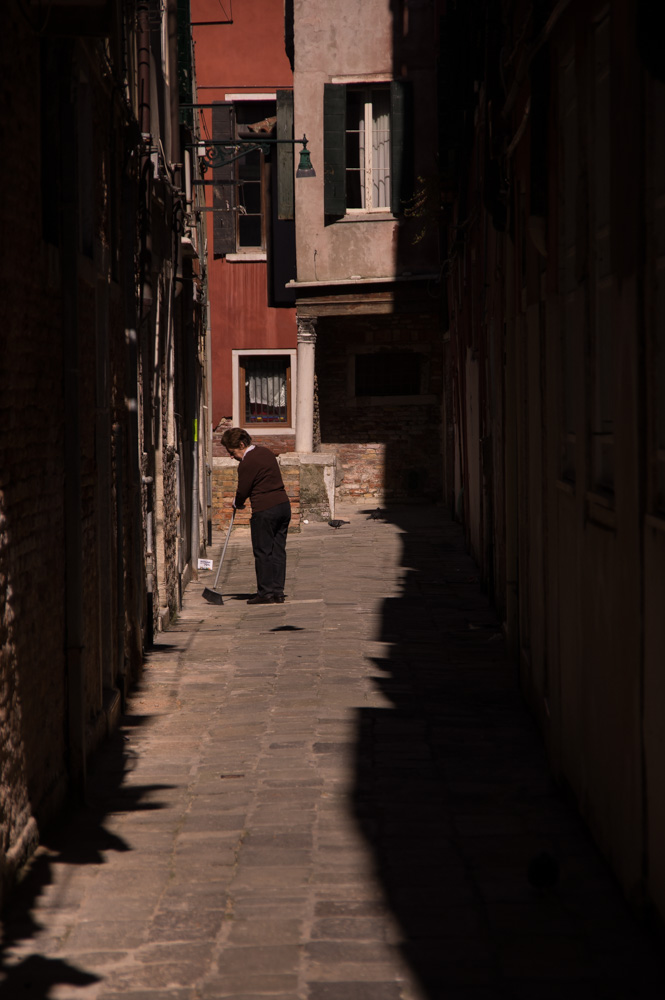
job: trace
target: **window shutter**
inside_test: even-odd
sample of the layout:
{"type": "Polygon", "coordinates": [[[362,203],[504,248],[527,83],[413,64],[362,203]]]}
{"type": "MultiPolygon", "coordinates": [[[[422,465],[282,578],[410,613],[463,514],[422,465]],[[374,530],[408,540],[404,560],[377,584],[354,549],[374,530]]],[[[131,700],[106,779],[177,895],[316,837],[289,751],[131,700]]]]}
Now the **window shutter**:
{"type": "Polygon", "coordinates": [[[411,198],[413,191],[412,91],[409,82],[399,80],[391,82],[391,210],[394,215],[398,215],[403,211],[404,203],[411,198]]]}
{"type": "Polygon", "coordinates": [[[324,84],[324,211],[326,215],[341,216],[346,213],[346,194],[345,190],[346,174],[346,86],[342,84],[324,84]]]}
{"type": "MultiPolygon", "coordinates": [[[[278,142],[277,147],[277,219],[282,220],[294,220],[294,146],[287,142],[278,142]]],[[[277,140],[293,140],[293,92],[286,90],[278,90],[276,94],[277,140]]]]}
{"type": "MultiPolygon", "coordinates": [[[[236,251],[236,230],[235,219],[236,209],[235,186],[235,164],[231,163],[225,166],[213,167],[213,230],[214,234],[213,245],[214,259],[236,251]]],[[[216,102],[212,109],[212,137],[215,142],[235,138],[235,113],[233,105],[229,103],[216,102]]],[[[227,148],[215,146],[215,150],[222,154],[230,152],[227,148]]]]}
{"type": "MultiPolygon", "coordinates": [[[[268,301],[270,306],[295,306],[295,291],[286,287],[287,283],[296,278],[295,227],[294,218],[278,218],[279,196],[279,171],[269,170],[270,196],[267,200],[270,212],[270,224],[268,228],[268,301]]],[[[290,175],[293,179],[293,165],[291,153],[290,175]]],[[[283,145],[290,151],[294,147],[283,145]]],[[[280,143],[276,148],[280,150],[280,143]]],[[[291,192],[293,196],[293,186],[291,192]]]]}

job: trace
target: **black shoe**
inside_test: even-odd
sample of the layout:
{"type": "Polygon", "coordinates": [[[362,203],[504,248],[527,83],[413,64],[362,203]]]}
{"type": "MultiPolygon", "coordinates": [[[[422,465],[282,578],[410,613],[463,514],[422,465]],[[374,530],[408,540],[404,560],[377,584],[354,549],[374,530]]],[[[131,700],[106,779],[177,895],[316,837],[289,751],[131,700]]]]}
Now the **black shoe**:
{"type": "Polygon", "coordinates": [[[270,604],[275,603],[275,598],[271,595],[262,595],[256,594],[251,598],[247,600],[247,604],[251,605],[270,604]]]}
{"type": "Polygon", "coordinates": [[[274,597],[274,602],[279,604],[283,604],[285,601],[285,595],[283,594],[275,594],[274,597]]]}

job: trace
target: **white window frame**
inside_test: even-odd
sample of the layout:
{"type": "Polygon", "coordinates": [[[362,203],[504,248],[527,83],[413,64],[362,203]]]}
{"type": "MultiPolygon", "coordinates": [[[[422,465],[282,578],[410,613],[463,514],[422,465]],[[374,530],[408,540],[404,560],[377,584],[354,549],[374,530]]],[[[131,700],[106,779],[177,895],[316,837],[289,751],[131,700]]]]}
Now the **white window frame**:
{"type": "MultiPolygon", "coordinates": [[[[373,183],[373,127],[365,128],[364,172],[365,207],[346,207],[346,215],[391,214],[391,197],[389,188],[388,204],[384,206],[376,206],[372,205],[373,183]]],[[[353,86],[353,91],[364,93],[364,121],[373,124],[373,111],[372,90],[385,90],[390,97],[389,87],[382,86],[383,81],[375,82],[368,82],[362,86],[353,86]]],[[[392,173],[391,154],[393,138],[390,112],[388,118],[388,133],[389,141],[387,177],[390,186],[393,182],[392,173]]],[[[347,120],[347,134],[349,132],[347,120]]]]}
{"type": "Polygon", "coordinates": [[[239,375],[241,357],[289,356],[291,372],[291,398],[290,402],[291,420],[290,425],[281,424],[277,425],[261,425],[259,432],[257,424],[249,424],[243,425],[249,430],[264,436],[290,434],[295,434],[297,416],[296,412],[297,390],[297,349],[232,349],[232,392],[233,426],[240,427],[240,415],[241,409],[239,375]]]}

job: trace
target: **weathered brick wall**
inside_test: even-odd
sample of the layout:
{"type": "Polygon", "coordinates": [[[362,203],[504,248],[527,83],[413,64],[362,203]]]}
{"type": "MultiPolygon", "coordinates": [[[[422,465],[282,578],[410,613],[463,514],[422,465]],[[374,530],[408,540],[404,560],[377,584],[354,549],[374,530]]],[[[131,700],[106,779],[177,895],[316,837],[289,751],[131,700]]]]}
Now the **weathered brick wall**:
{"type": "Polygon", "coordinates": [[[291,506],[292,517],[290,527],[290,531],[300,530],[301,515],[300,500],[300,476],[298,468],[282,468],[282,476],[284,484],[291,506]]]}
{"type": "Polygon", "coordinates": [[[58,265],[56,255],[35,235],[41,232],[38,158],[25,155],[24,136],[39,136],[39,47],[16,5],[5,10],[0,55],[4,78],[21,79],[21,86],[5,92],[0,123],[0,207],[4,237],[0,250],[3,293],[0,297],[0,898],[14,867],[20,862],[36,836],[31,814],[50,814],[63,795],[65,770],[64,712],[65,708],[63,589],[64,567],[64,482],[63,369],[58,265]]]}
{"type": "Polygon", "coordinates": [[[337,496],[378,501],[393,498],[435,498],[441,495],[441,413],[442,367],[440,334],[435,316],[406,313],[386,316],[320,318],[317,325],[316,363],[322,451],[335,453],[337,457],[337,496]],[[425,360],[425,377],[420,398],[354,398],[352,389],[353,355],[367,351],[417,351],[425,360]]]}
{"type": "MultiPolygon", "coordinates": [[[[293,433],[287,434],[261,435],[260,432],[248,429],[250,435],[254,444],[265,446],[277,455],[295,451],[295,437],[293,433]]],[[[213,431],[213,457],[228,457],[228,453],[221,443],[221,437],[225,430],[233,426],[231,418],[224,418],[213,431]]]]}
{"type": "MultiPolygon", "coordinates": [[[[123,273],[122,262],[111,278],[108,191],[111,108],[118,104],[90,67],[97,57],[96,42],[81,42],[75,49],[80,68],[88,70],[93,124],[91,256],[77,256],[78,284],[68,286],[77,321],[78,351],[66,355],[64,289],[60,224],[71,224],[72,213],[61,212],[55,198],[61,188],[54,182],[44,203],[52,208],[50,231],[43,229],[42,198],[44,191],[40,157],[41,117],[40,48],[63,44],[32,32],[17,6],[9,6],[0,43],[5,92],[0,120],[0,214],[7,237],[0,248],[0,273],[4,282],[0,303],[0,904],[14,871],[34,846],[38,828],[52,819],[64,797],[69,779],[68,676],[66,623],[65,520],[68,474],[65,465],[65,444],[72,440],[66,414],[73,400],[65,398],[65,368],[77,373],[78,425],[76,460],[80,479],[80,537],[81,591],[73,599],[80,611],[80,636],[83,697],[83,753],[98,738],[104,714],[101,622],[106,621],[107,673],[123,661],[135,668],[141,648],[136,621],[141,582],[136,571],[136,530],[129,463],[125,319],[123,299],[116,282],[123,273]],[[115,543],[122,544],[124,584],[124,626],[119,637],[115,624],[118,611],[115,543]],[[110,429],[116,420],[121,425],[122,451],[117,456],[110,429]],[[103,419],[107,460],[102,474],[98,452],[103,419]],[[100,320],[108,336],[108,352],[100,362],[100,320]],[[101,495],[107,500],[107,525],[99,517],[101,495]],[[115,512],[122,509],[123,538],[119,540],[115,512]],[[31,136],[31,156],[25,157],[25,135],[31,136]]],[[[50,144],[44,148],[46,174],[58,175],[60,149],[50,144]]],[[[125,166],[120,155],[114,165],[119,178],[125,166]]],[[[75,93],[62,78],[63,96],[75,93]]],[[[133,268],[134,246],[125,248],[133,268]]]]}
{"type": "MultiPolygon", "coordinates": [[[[232,465],[217,459],[214,463],[212,475],[212,519],[214,528],[227,530],[233,508],[233,501],[237,487],[237,467],[234,461],[232,465]]],[[[251,514],[250,507],[248,503],[244,510],[237,510],[235,517],[236,526],[248,525],[251,514]]]]}
{"type": "MultiPolygon", "coordinates": [[[[177,479],[178,471],[174,449],[170,447],[165,449],[163,472],[164,494],[163,504],[164,524],[164,549],[166,592],[160,595],[160,606],[168,606],[171,616],[176,615],[179,608],[178,577],[178,532],[179,528],[177,503],[178,489],[177,479]]],[[[181,504],[181,516],[185,516],[187,508],[185,504],[181,504]]]]}
{"type": "MultiPolygon", "coordinates": [[[[237,484],[237,464],[232,460],[225,461],[215,458],[212,474],[212,512],[213,528],[227,530],[230,521],[237,484]]],[[[292,515],[290,530],[299,530],[301,518],[300,503],[300,473],[298,467],[281,469],[285,488],[291,505],[292,515]]],[[[248,526],[251,515],[251,508],[248,502],[244,509],[236,511],[234,526],[248,526]]]]}
{"type": "Polygon", "coordinates": [[[82,592],[82,661],[86,722],[92,727],[102,704],[102,682],[99,659],[99,581],[97,499],[96,434],[96,421],[92,416],[96,411],[96,310],[95,287],[85,280],[79,280],[78,313],[80,335],[79,352],[79,412],[88,416],[80,421],[81,526],[83,558],[82,592]]]}

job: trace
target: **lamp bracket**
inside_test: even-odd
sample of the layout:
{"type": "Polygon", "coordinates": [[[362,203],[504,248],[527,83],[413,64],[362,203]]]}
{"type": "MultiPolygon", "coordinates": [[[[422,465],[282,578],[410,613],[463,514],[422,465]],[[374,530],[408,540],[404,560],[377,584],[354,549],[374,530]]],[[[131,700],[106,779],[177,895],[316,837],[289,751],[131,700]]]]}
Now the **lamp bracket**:
{"type": "Polygon", "coordinates": [[[188,144],[186,148],[199,151],[199,161],[203,174],[210,168],[218,168],[226,166],[254,151],[260,151],[265,155],[269,152],[272,145],[283,143],[294,145],[299,144],[306,150],[308,141],[304,134],[302,139],[250,138],[240,138],[224,140],[208,140],[188,144]],[[200,154],[201,147],[205,147],[205,154],[200,154]],[[230,155],[226,154],[226,149],[230,155]]]}

